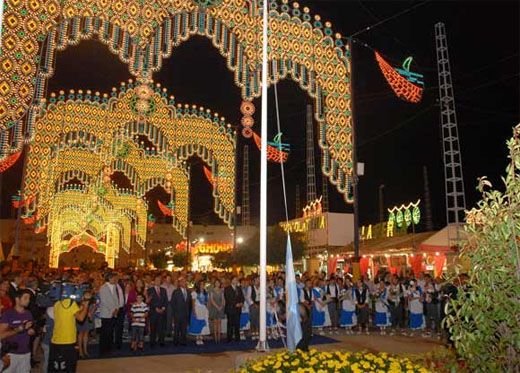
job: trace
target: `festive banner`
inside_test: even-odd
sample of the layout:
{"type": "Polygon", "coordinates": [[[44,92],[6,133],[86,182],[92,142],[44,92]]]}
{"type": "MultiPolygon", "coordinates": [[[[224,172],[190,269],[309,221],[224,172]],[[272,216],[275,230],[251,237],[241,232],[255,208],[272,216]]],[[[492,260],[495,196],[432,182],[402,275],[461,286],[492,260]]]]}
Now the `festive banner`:
{"type": "Polygon", "coordinates": [[[436,278],[442,276],[443,270],[443,268],[446,262],[446,257],[444,254],[440,254],[435,256],[434,273],[434,274],[436,278]]]}
{"type": "Polygon", "coordinates": [[[411,259],[411,266],[415,276],[418,277],[423,271],[424,266],[423,263],[423,259],[422,255],[418,254],[420,255],[414,255],[411,259]]]}
{"type": "Polygon", "coordinates": [[[369,265],[369,258],[367,257],[362,257],[360,260],[360,271],[362,276],[366,276],[368,271],[369,265]]]}
{"type": "Polygon", "coordinates": [[[329,257],[327,265],[328,273],[329,276],[336,272],[336,269],[338,258],[334,256],[330,257],[329,257]]]}

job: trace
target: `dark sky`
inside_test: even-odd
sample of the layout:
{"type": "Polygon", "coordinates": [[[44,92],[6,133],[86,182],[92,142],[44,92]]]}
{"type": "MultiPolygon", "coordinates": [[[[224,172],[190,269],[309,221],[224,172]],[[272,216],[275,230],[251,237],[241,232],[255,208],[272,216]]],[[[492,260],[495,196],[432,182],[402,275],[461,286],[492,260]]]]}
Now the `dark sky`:
{"type": "MultiPolygon", "coordinates": [[[[468,208],[476,204],[479,197],[475,190],[476,178],[485,174],[498,187],[507,162],[506,140],[510,137],[512,127],[519,122],[519,1],[429,1],[357,37],[381,53],[394,65],[399,66],[406,57],[413,56],[412,70],[424,74],[425,92],[422,102],[416,105],[401,101],[393,95],[378,67],[372,50],[359,45],[354,49],[356,126],[359,160],[365,163],[365,173],[360,182],[360,215],[362,223],[376,222],[378,218],[378,186],[384,183],[385,207],[422,199],[423,189],[422,166],[428,166],[435,227],[445,225],[444,177],[440,134],[434,24],[442,20],[446,25],[454,86],[468,208]]],[[[199,104],[219,112],[233,123],[240,123],[240,90],[234,85],[233,74],[227,70],[225,61],[208,40],[202,37],[194,37],[176,49],[154,78],[175,95],[177,102],[199,104]]],[[[56,75],[49,80],[49,93],[61,89],[89,89],[107,92],[122,81],[131,77],[126,66],[103,45],[96,41],[85,41],[76,47],[71,47],[57,55],[56,75]]],[[[294,216],[296,184],[300,185],[303,204],[305,200],[305,106],[309,99],[293,82],[285,81],[278,85],[282,131],[292,150],[286,168],[290,217],[294,216]]],[[[349,35],[416,5],[416,1],[315,1],[301,1],[301,6],[309,6],[312,13],[332,22],[334,31],[349,35]]],[[[211,192],[199,162],[192,170],[192,215],[195,223],[219,222],[212,212],[211,192]]],[[[284,217],[279,165],[271,164],[269,168],[269,221],[273,223],[284,217]]],[[[259,195],[259,152],[252,141],[240,138],[240,153],[244,144],[249,144],[251,157],[251,200],[253,220],[257,218],[259,195]]],[[[2,201],[4,206],[19,187],[21,167],[20,163],[4,174],[2,201]]],[[[333,186],[328,186],[332,211],[342,212],[350,210],[333,186]]],[[[270,139],[276,134],[273,93],[270,89],[270,139]]],[[[260,132],[259,100],[257,100],[256,131],[260,132]]],[[[153,192],[148,196],[155,207],[154,195],[164,199],[163,194],[153,192]]],[[[316,146],[317,170],[321,154],[316,146]]],[[[321,176],[317,175],[319,193],[321,193],[321,176]]],[[[12,213],[3,207],[3,217],[12,213]]]]}

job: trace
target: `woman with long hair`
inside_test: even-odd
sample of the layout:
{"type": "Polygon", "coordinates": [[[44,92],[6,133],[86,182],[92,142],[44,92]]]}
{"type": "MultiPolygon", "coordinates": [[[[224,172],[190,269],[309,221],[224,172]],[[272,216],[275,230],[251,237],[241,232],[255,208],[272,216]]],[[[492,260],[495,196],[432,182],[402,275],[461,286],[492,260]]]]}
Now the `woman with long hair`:
{"type": "Polygon", "coordinates": [[[222,320],[225,316],[224,312],[225,302],[224,295],[221,282],[219,279],[215,279],[213,286],[209,294],[208,310],[209,312],[209,320],[211,320],[214,341],[220,344],[222,331],[221,333],[222,320]]]}
{"type": "Polygon", "coordinates": [[[208,316],[208,295],[204,287],[204,280],[199,280],[191,294],[192,300],[192,309],[188,331],[188,334],[196,336],[196,344],[200,346],[204,344],[203,340],[203,336],[210,334],[208,316]]]}
{"type": "Polygon", "coordinates": [[[8,294],[9,290],[9,281],[7,280],[3,280],[0,284],[0,315],[7,310],[13,307],[13,303],[11,299],[8,294]]]}

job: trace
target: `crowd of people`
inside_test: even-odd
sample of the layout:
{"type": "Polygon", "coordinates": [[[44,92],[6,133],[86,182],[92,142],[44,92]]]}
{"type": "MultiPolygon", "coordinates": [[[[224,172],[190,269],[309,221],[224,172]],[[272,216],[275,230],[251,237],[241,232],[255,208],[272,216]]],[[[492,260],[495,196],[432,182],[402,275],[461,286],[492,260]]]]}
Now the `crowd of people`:
{"type": "MultiPolygon", "coordinates": [[[[160,349],[170,342],[175,346],[184,346],[193,342],[198,346],[210,343],[232,342],[259,338],[260,281],[256,274],[221,272],[200,273],[196,272],[140,271],[133,270],[61,271],[34,268],[13,270],[8,263],[4,263],[0,272],[0,336],[6,372],[26,373],[38,364],[42,372],[75,372],[78,357],[87,358],[93,353],[100,357],[108,357],[118,350],[128,348],[123,342],[128,340],[131,351],[136,354],[144,350],[146,344],[152,349],[160,349]],[[49,302],[49,290],[54,284],[75,284],[72,291],[49,302]],[[42,355],[41,361],[35,361],[42,355]]],[[[307,349],[312,334],[366,333],[375,332],[382,334],[402,333],[411,335],[440,336],[445,303],[456,294],[458,288],[424,273],[416,278],[410,275],[399,276],[382,272],[374,280],[366,279],[353,282],[349,274],[304,273],[296,277],[303,335],[299,348],[307,349]]],[[[266,324],[268,338],[280,339],[284,337],[285,303],[285,272],[276,272],[268,275],[266,324]]]]}

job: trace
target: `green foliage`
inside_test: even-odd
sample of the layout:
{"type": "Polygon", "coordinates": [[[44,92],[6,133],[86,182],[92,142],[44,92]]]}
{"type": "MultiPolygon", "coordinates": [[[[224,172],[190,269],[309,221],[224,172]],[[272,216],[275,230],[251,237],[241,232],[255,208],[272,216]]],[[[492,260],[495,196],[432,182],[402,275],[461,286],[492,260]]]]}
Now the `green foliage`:
{"type": "Polygon", "coordinates": [[[155,268],[160,269],[165,269],[167,266],[167,257],[165,253],[161,251],[150,255],[150,257],[149,257],[155,268]]]}
{"type": "MultiPolygon", "coordinates": [[[[287,235],[279,225],[268,228],[267,247],[267,263],[273,265],[285,264],[286,246],[287,235]]],[[[253,236],[238,248],[235,259],[237,264],[244,265],[258,265],[259,261],[259,233],[253,236]]],[[[298,261],[302,258],[305,246],[303,234],[291,233],[291,239],[293,258],[294,261],[298,261]]]]}
{"type": "Polygon", "coordinates": [[[472,371],[485,372],[517,372],[520,365],[520,253],[518,245],[520,237],[520,126],[514,130],[514,137],[507,142],[511,160],[504,179],[505,191],[491,190],[491,184],[485,177],[480,179],[478,188],[483,197],[478,206],[467,213],[467,229],[468,237],[461,254],[471,265],[466,291],[458,293],[458,299],[448,305],[449,314],[447,324],[452,333],[457,351],[468,363],[472,371]]]}
{"type": "Polygon", "coordinates": [[[214,253],[212,263],[214,267],[224,269],[232,267],[236,262],[235,259],[234,261],[235,255],[231,252],[219,252],[215,254],[214,253]]]}
{"type": "Polygon", "coordinates": [[[184,251],[180,252],[181,251],[178,251],[173,254],[172,258],[173,264],[176,267],[183,267],[190,263],[190,257],[188,253],[184,251]]]}

